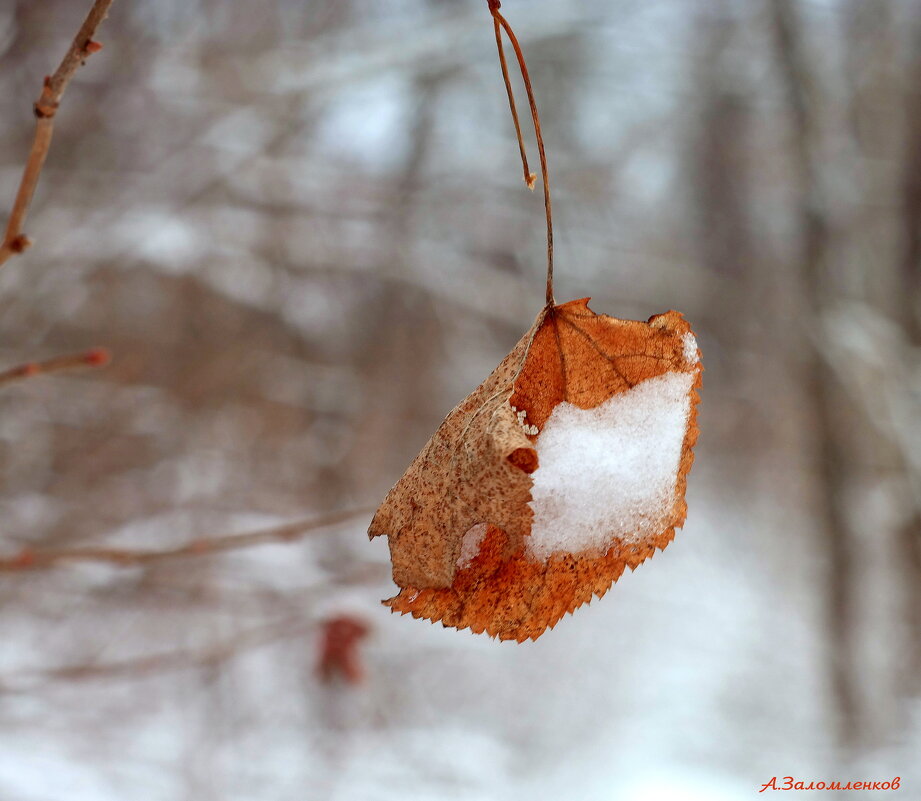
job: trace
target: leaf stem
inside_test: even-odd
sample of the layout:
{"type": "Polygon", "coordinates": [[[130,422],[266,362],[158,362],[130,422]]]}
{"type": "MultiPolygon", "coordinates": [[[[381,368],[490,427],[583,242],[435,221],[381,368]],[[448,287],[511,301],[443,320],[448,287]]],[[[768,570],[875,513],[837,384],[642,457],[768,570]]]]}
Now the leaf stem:
{"type": "Polygon", "coordinates": [[[555,304],[553,289],[553,243],[552,216],[549,179],[546,156],[537,107],[526,63],[519,43],[509,23],[500,12],[500,0],[487,0],[490,11],[493,17],[500,63],[518,140],[524,171],[525,181],[529,188],[533,189],[535,177],[529,170],[523,139],[501,38],[501,30],[504,30],[515,52],[528,98],[539,154],[541,168],[547,229],[547,271],[546,300],[548,307],[555,304]]]}

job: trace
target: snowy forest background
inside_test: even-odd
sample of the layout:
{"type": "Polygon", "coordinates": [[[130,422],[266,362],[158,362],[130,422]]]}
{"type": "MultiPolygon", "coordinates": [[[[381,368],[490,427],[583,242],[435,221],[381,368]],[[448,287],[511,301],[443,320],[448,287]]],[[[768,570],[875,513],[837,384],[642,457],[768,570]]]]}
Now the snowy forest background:
{"type": "MultiPolygon", "coordinates": [[[[921,4],[912,0],[510,0],[502,6],[525,48],[541,112],[554,192],[558,300],[592,296],[595,311],[642,319],[674,307],[696,326],[706,369],[687,525],[670,548],[533,644],[502,643],[391,615],[378,601],[393,594],[385,541],[366,541],[367,512],[294,541],[125,567],[93,561],[0,573],[0,798],[15,801],[522,799],[726,801],[753,797],[769,779],[901,781],[906,799],[921,793],[921,36],[921,4]],[[324,680],[315,672],[323,620],[340,614],[365,624],[362,684],[324,680]]],[[[0,395],[0,554],[94,546],[160,548],[378,503],[447,411],[496,365],[543,305],[544,237],[541,194],[525,191],[485,0],[117,0],[98,37],[105,45],[70,86],[27,229],[37,245],[0,270],[0,365],[104,344],[114,353],[109,369],[40,377],[5,387],[0,395]]],[[[73,0],[6,0],[0,7],[0,211],[6,216],[32,134],[31,104],[90,6],[73,0]]]]}

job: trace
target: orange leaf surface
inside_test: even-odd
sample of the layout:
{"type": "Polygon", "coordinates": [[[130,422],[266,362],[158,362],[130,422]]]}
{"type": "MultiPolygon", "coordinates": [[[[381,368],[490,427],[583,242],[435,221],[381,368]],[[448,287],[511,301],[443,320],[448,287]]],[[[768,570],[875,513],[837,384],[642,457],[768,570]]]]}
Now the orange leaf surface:
{"type": "Polygon", "coordinates": [[[388,536],[394,581],[403,589],[387,602],[392,610],[505,639],[534,639],[575,608],[605,594],[627,566],[632,569],[669,543],[686,516],[685,491],[697,436],[696,415],[701,368],[696,341],[687,322],[676,311],[654,316],[647,322],[625,321],[592,312],[584,299],[542,309],[534,324],[492,374],[448,416],[385,499],[368,528],[370,536],[388,536]]]}

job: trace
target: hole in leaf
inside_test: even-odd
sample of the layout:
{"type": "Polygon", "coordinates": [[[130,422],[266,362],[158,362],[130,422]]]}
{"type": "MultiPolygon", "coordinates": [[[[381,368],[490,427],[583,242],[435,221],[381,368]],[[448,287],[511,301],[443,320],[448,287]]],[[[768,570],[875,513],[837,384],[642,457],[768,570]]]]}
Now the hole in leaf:
{"type": "Polygon", "coordinates": [[[507,460],[520,469],[529,474],[533,473],[538,468],[538,459],[536,450],[529,448],[518,448],[508,455],[507,460]]]}

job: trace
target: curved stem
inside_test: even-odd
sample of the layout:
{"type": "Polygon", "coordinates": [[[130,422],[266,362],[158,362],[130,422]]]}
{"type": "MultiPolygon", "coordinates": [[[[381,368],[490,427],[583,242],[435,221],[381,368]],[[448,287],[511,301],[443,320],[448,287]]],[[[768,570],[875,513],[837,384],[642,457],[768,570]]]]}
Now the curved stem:
{"type": "Polygon", "coordinates": [[[528,162],[515,101],[502,42],[501,28],[499,19],[494,16],[494,28],[501,69],[508,96],[510,109],[514,124],[522,162],[525,182],[529,189],[533,190],[536,177],[530,170],[528,162]]]}
{"type": "Polygon", "coordinates": [[[526,182],[529,188],[533,187],[534,176],[529,171],[516,108],[501,40],[500,27],[504,30],[515,52],[528,98],[538,148],[541,167],[547,230],[547,270],[546,301],[548,306],[554,305],[553,284],[553,243],[552,216],[548,170],[538,111],[525,60],[519,43],[510,25],[500,12],[498,0],[488,0],[489,8],[494,20],[499,56],[520,148],[524,169],[526,182]]]}

